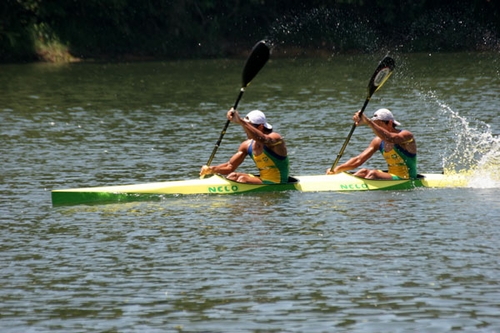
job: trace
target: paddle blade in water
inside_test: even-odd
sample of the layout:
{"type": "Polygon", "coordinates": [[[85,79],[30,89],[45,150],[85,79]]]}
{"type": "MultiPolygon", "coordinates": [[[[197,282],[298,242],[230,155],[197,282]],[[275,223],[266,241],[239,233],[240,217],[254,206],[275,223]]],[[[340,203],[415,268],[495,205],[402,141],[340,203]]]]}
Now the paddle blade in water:
{"type": "Polygon", "coordinates": [[[395,67],[395,62],[390,56],[386,56],[379,64],[369,83],[368,87],[369,95],[370,96],[382,87],[382,86],[388,79],[392,73],[395,67]]]}
{"type": "Polygon", "coordinates": [[[244,88],[248,86],[248,85],[257,74],[264,66],[268,60],[270,55],[270,50],[264,41],[259,41],[252,49],[251,53],[248,58],[245,64],[242,76],[242,87],[244,88]]]}

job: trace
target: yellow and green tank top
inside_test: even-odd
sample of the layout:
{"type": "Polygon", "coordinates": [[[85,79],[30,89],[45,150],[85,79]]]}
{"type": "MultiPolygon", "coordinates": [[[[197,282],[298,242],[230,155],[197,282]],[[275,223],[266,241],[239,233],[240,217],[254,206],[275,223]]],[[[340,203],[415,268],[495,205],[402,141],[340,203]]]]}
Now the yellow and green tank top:
{"type": "Polygon", "coordinates": [[[263,153],[257,156],[253,155],[253,144],[254,140],[251,140],[248,150],[248,154],[253,160],[256,166],[259,170],[261,179],[264,184],[269,184],[284,183],[288,182],[289,172],[289,160],[288,156],[284,157],[280,156],[269,149],[264,145],[263,153]]]}
{"type": "Polygon", "coordinates": [[[379,149],[382,154],[388,165],[388,173],[392,174],[395,179],[399,178],[402,179],[417,178],[417,158],[416,154],[412,154],[404,149],[399,145],[395,144],[392,150],[386,152],[384,149],[384,141],[382,141],[379,149]]]}

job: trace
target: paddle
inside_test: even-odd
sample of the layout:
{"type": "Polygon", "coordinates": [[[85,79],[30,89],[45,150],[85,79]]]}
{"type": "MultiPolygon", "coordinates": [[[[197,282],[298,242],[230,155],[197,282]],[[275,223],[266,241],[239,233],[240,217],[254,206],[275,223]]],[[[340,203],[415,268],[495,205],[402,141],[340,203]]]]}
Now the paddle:
{"type": "MultiPolygon", "coordinates": [[[[242,86],[233,108],[236,109],[240,100],[241,99],[246,88],[257,74],[265,65],[269,58],[270,52],[269,47],[265,43],[265,41],[259,41],[252,49],[250,54],[245,63],[242,75],[242,86]]],[[[227,120],[218,140],[206,165],[209,167],[223,138],[230,122],[231,121],[227,120]]]]}
{"type": "MultiPolygon", "coordinates": [[[[395,67],[395,62],[390,56],[386,56],[379,64],[369,82],[368,87],[368,95],[361,110],[359,114],[361,116],[365,109],[373,94],[381,88],[383,84],[387,81],[395,67]]],[[[342,156],[351,137],[356,127],[358,127],[354,123],[341,149],[330,170],[333,171],[342,156]]]]}

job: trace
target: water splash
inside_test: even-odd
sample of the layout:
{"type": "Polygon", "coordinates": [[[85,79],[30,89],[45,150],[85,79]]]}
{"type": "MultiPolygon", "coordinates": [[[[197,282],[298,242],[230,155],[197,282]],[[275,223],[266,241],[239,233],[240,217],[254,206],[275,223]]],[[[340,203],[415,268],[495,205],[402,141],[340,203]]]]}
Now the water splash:
{"type": "Polygon", "coordinates": [[[447,105],[434,97],[440,108],[440,112],[449,120],[449,133],[452,134],[451,142],[447,145],[448,149],[443,156],[443,169],[445,174],[459,174],[467,177],[469,187],[480,188],[495,188],[500,187],[500,137],[492,134],[491,127],[487,124],[478,120],[470,121],[461,116],[447,105]]]}
{"type": "MultiPolygon", "coordinates": [[[[305,4],[303,10],[293,10],[275,19],[270,26],[268,39],[280,50],[306,55],[314,51],[318,54],[324,54],[331,56],[345,51],[372,53],[380,51],[397,50],[408,52],[420,52],[428,50],[444,50],[453,51],[476,50],[500,50],[500,38],[495,34],[496,28],[492,23],[485,23],[477,22],[474,14],[468,10],[460,8],[439,9],[428,11],[412,22],[403,30],[398,29],[396,34],[388,34],[384,29],[383,19],[376,17],[371,13],[366,14],[344,6],[313,8],[305,4]]],[[[390,9],[388,15],[398,15],[390,9]]],[[[409,20],[408,16],[401,16],[402,20],[409,20]]]]}
{"type": "Polygon", "coordinates": [[[280,18],[277,18],[274,23],[270,28],[268,39],[277,47],[294,48],[302,49],[304,53],[308,50],[320,49],[328,51],[330,55],[347,50],[362,50],[368,52],[378,49],[378,39],[376,31],[371,26],[371,22],[350,11],[324,8],[320,9],[315,8],[302,12],[290,13],[280,18]]]}

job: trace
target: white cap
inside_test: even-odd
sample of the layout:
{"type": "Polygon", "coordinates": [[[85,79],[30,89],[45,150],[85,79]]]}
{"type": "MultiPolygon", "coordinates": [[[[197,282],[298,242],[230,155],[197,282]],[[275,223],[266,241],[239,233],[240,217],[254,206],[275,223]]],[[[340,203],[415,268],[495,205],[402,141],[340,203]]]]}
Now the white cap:
{"type": "Polygon", "coordinates": [[[402,125],[397,121],[396,121],[391,111],[387,109],[383,108],[382,109],[378,109],[374,114],[374,115],[371,119],[372,121],[379,120],[384,121],[388,121],[392,120],[395,125],[397,126],[402,125]]]}
{"type": "Polygon", "coordinates": [[[261,111],[259,110],[254,110],[250,112],[245,116],[244,120],[251,123],[252,124],[258,125],[263,124],[265,128],[270,130],[272,129],[272,125],[268,123],[267,122],[265,114],[261,111]]]}

